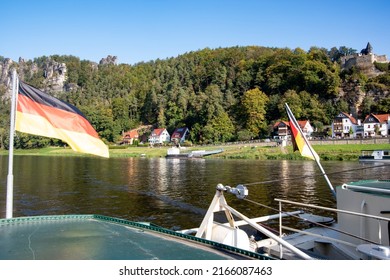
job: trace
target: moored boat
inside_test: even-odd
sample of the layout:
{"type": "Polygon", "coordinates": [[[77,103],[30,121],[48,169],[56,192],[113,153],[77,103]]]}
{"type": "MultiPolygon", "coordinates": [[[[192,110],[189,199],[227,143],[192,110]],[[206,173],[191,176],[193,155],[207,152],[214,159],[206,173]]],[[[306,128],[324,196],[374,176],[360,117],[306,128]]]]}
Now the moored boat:
{"type": "Polygon", "coordinates": [[[361,162],[390,162],[390,150],[362,150],[358,160],[361,162]]]}
{"type": "Polygon", "coordinates": [[[196,150],[182,153],[180,148],[178,147],[172,147],[168,149],[167,153],[166,158],[201,158],[210,155],[221,153],[225,150],[221,149],[211,150],[196,150]]]}

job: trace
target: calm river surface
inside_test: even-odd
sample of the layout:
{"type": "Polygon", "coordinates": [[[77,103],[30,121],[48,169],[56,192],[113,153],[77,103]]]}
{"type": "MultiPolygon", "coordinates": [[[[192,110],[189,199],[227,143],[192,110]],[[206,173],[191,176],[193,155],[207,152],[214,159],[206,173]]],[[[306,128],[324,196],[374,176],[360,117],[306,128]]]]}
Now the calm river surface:
{"type": "MultiPolygon", "coordinates": [[[[270,161],[203,159],[194,159],[190,160],[157,158],[120,158],[102,159],[95,157],[58,157],[14,156],[14,217],[23,216],[72,214],[99,214],[122,218],[134,221],[148,221],[169,228],[190,228],[199,226],[205,212],[215,193],[216,184],[220,183],[234,187],[238,184],[248,184],[249,194],[248,199],[277,208],[275,197],[334,207],[335,202],[322,176],[308,177],[320,173],[315,161],[270,161]],[[300,177],[300,179],[263,183],[282,178],[287,178],[300,177]]],[[[390,166],[371,168],[376,165],[342,161],[338,162],[321,162],[334,186],[350,181],[362,179],[389,179],[390,166]],[[355,170],[350,172],[336,173],[344,170],[355,170]]],[[[226,195],[228,201],[240,211],[250,217],[269,213],[269,210],[244,201],[240,201],[230,195],[226,195]]],[[[6,180],[8,169],[8,156],[0,156],[0,218],[5,218],[6,180]]]]}

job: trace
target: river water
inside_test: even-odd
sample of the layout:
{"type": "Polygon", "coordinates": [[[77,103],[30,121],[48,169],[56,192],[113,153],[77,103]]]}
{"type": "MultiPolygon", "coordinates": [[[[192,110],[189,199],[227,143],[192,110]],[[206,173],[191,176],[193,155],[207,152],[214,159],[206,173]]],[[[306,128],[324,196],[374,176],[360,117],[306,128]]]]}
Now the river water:
{"type": "MultiPolygon", "coordinates": [[[[249,160],[198,159],[132,158],[119,158],[103,159],[95,157],[62,157],[14,156],[14,217],[23,216],[75,214],[99,214],[127,219],[133,221],[142,221],[151,222],[169,228],[190,228],[199,226],[205,212],[215,193],[215,189],[218,183],[234,187],[238,184],[246,184],[249,190],[249,200],[277,208],[275,197],[331,207],[335,207],[335,201],[326,183],[314,161],[271,161],[249,160]]],[[[327,161],[321,163],[334,187],[345,182],[363,179],[388,179],[390,167],[356,162],[327,161]]],[[[226,195],[228,202],[249,217],[271,213],[269,209],[226,195]]],[[[0,155],[0,218],[5,218],[6,198],[6,181],[8,170],[8,157],[0,155]]]]}

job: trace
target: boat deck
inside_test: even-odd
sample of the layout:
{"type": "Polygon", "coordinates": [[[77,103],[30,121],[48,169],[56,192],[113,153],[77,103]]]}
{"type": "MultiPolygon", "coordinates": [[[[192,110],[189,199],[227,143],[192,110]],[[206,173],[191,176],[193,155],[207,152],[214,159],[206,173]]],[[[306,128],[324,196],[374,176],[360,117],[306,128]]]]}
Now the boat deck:
{"type": "MultiPolygon", "coordinates": [[[[338,239],[338,235],[330,229],[315,227],[308,229],[306,229],[304,233],[294,233],[286,236],[284,239],[294,246],[313,257],[315,259],[359,259],[360,255],[356,250],[356,246],[350,246],[353,244],[348,244],[345,242],[330,241],[329,238],[333,238],[338,239]]],[[[270,240],[266,240],[265,243],[259,243],[259,246],[266,245],[265,253],[267,253],[273,256],[280,256],[280,250],[281,248],[277,243],[270,240]]],[[[292,253],[289,249],[283,248],[282,259],[297,259],[296,254],[292,253]]]]}
{"type": "Polygon", "coordinates": [[[168,260],[203,259],[215,260],[245,258],[262,258],[259,254],[245,255],[245,251],[237,255],[229,252],[229,248],[223,246],[218,249],[218,244],[212,244],[208,241],[195,238],[190,239],[166,229],[160,227],[97,215],[74,215],[70,216],[47,216],[6,219],[0,220],[0,259],[19,260],[39,259],[44,260],[80,260],[84,259],[115,260],[123,259],[136,260],[168,260]]]}

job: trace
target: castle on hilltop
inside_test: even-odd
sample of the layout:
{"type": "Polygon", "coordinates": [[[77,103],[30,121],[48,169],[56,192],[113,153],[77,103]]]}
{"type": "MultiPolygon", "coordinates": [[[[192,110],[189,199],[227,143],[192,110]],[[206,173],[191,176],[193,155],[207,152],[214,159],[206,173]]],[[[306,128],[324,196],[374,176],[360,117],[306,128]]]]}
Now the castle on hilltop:
{"type": "Polygon", "coordinates": [[[381,74],[379,70],[374,67],[374,62],[383,63],[389,63],[386,55],[377,55],[373,53],[373,49],[370,43],[368,41],[366,48],[362,49],[360,53],[357,53],[350,55],[345,56],[341,58],[341,68],[344,70],[348,70],[355,67],[369,76],[375,76],[381,74]]]}

